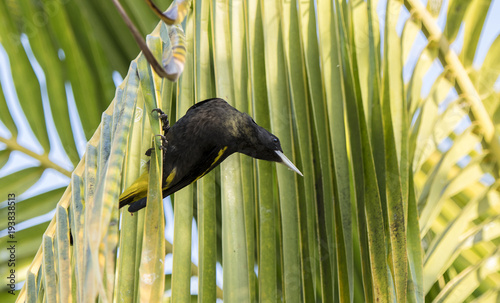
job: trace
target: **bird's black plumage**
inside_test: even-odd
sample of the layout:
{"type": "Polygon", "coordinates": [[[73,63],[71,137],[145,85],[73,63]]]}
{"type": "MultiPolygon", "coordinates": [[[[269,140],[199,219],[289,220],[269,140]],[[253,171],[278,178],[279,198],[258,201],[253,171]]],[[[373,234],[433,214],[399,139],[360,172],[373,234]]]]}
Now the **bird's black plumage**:
{"type": "MultiPolygon", "coordinates": [[[[300,173],[284,155],[278,138],[265,129],[256,124],[250,116],[237,110],[222,99],[214,98],[197,103],[190,108],[183,117],[178,120],[171,128],[164,127],[166,144],[164,152],[164,161],[162,177],[163,198],[185,187],[206,174],[235,152],[239,152],[258,159],[281,162],[300,173]]],[[[146,206],[147,181],[148,173],[146,172],[142,177],[120,196],[120,207],[130,204],[129,211],[134,212],[146,206]]]]}

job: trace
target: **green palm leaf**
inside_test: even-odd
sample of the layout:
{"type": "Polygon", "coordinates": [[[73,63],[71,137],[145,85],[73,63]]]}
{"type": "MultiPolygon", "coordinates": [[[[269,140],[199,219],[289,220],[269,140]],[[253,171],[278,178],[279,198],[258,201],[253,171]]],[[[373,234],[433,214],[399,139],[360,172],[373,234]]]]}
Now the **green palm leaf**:
{"type": "MultiPolygon", "coordinates": [[[[172,26],[159,23],[146,4],[125,0],[123,5],[143,34],[150,33],[145,41],[157,61],[184,71],[176,84],[157,76],[141,53],[130,64],[138,49],[110,1],[81,2],[0,1],[0,43],[8,55],[18,101],[10,99],[6,80],[0,86],[0,116],[3,126],[0,165],[7,167],[18,151],[40,163],[0,175],[4,198],[12,191],[19,197],[15,215],[21,227],[17,231],[16,279],[25,282],[17,300],[76,301],[213,301],[217,298],[233,301],[418,302],[471,302],[494,301],[498,296],[500,278],[498,243],[500,239],[498,177],[500,154],[498,126],[498,37],[494,40],[483,63],[473,65],[491,1],[450,1],[446,8],[441,1],[429,1],[426,9],[419,1],[385,1],[382,25],[378,1],[176,1],[164,15],[172,26]],[[162,128],[152,108],[163,108],[173,124],[193,103],[215,96],[221,97],[280,137],[284,151],[304,173],[303,178],[280,166],[236,154],[202,179],[172,196],[171,202],[161,203],[159,183],[162,161],[156,136],[162,128]],[[117,209],[117,196],[140,175],[151,158],[148,208],[132,216],[117,209]],[[30,192],[48,169],[71,178],[68,187],[30,192]],[[174,209],[174,243],[165,241],[163,207],[171,204],[174,209]],[[80,159],[74,118],[77,110],[87,144],[84,156],[80,159]],[[24,119],[43,150],[23,145],[24,119]],[[193,258],[191,246],[193,217],[198,229],[198,258],[193,258]],[[23,223],[56,207],[51,222],[23,223]],[[112,71],[124,72],[129,71],[113,96],[112,71]],[[53,157],[60,142],[74,169],[53,157]],[[464,43],[458,54],[449,46],[463,31],[464,43]],[[223,285],[216,284],[216,262],[222,265],[223,285]],[[437,20],[440,10],[447,19],[442,32],[437,20]],[[25,116],[19,118],[13,109],[17,101],[25,116]],[[198,278],[198,292],[191,293],[193,276],[198,278]],[[402,12],[412,12],[401,29],[402,12]],[[156,147],[150,159],[143,154],[150,146],[156,147]],[[165,264],[165,255],[172,253],[172,265],[165,264]],[[424,36],[428,39],[424,48],[418,46],[424,36]],[[73,95],[76,109],[67,100],[73,95]]],[[[8,256],[2,253],[2,274],[9,276],[8,256]]],[[[2,244],[7,244],[8,225],[2,221],[2,244]]],[[[0,299],[13,301],[4,284],[0,299]]],[[[8,217],[7,202],[0,205],[0,215],[8,217]]]]}

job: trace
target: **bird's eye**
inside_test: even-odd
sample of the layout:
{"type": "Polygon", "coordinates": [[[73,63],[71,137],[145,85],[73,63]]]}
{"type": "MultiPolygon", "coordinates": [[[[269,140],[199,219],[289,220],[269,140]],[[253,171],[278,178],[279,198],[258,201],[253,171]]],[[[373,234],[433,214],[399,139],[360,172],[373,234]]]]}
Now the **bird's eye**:
{"type": "Polygon", "coordinates": [[[274,143],[278,143],[279,140],[276,138],[274,138],[273,141],[274,143]]]}

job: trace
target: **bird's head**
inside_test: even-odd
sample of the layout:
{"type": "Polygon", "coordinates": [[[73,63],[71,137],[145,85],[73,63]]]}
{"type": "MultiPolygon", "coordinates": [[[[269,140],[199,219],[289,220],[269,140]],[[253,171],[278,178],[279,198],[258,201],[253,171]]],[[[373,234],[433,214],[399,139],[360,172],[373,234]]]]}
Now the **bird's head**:
{"type": "Polygon", "coordinates": [[[245,116],[247,117],[244,129],[245,137],[244,143],[240,145],[239,152],[245,154],[254,158],[281,163],[283,164],[300,175],[303,176],[301,172],[297,168],[284,154],[279,140],[276,136],[257,124],[252,118],[247,115],[245,116]]]}

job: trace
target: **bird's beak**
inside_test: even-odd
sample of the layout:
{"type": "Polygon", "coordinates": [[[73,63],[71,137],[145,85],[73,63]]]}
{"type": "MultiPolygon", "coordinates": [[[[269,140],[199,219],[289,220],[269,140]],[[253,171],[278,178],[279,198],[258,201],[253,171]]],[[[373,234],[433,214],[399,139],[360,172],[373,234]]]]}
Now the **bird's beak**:
{"type": "Polygon", "coordinates": [[[289,168],[297,173],[301,176],[303,176],[303,175],[296,167],[281,151],[275,150],[275,152],[280,158],[282,163],[289,168]]]}

